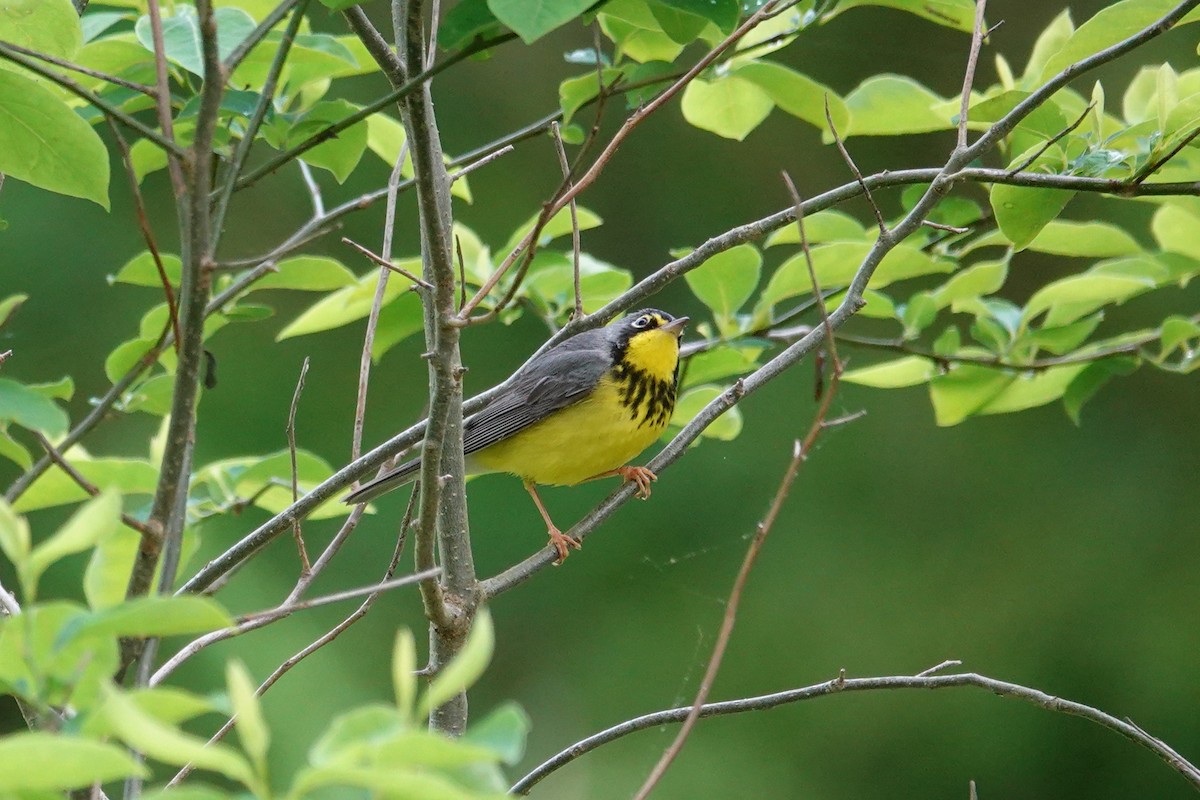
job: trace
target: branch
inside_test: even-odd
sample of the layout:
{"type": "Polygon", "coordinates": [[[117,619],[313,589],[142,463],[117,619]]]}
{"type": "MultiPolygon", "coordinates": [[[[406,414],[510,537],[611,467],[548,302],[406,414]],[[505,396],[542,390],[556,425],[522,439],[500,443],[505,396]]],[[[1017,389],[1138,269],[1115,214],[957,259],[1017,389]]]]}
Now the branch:
{"type": "MultiPolygon", "coordinates": [[[[701,709],[700,716],[705,717],[764,710],[791,703],[849,692],[907,689],[937,690],[947,688],[970,687],[984,689],[1002,697],[1014,698],[1054,712],[1083,717],[1115,732],[1153,752],[1192,785],[1200,790],[1200,771],[1165,743],[1135,725],[1093,707],[1047,694],[1039,690],[973,673],[960,674],[847,678],[843,676],[815,685],[766,695],[708,704],[701,709]]],[[[687,707],[680,707],[640,716],[595,734],[570,746],[546,761],[515,783],[509,793],[525,795],[536,784],[561,767],[598,747],[637,731],[683,721],[691,710],[687,707]]]]}
{"type": "MultiPolygon", "coordinates": [[[[155,107],[164,138],[170,142],[175,143],[167,61],[159,0],[148,0],[147,7],[151,30],[154,56],[156,87],[155,107]]],[[[177,205],[182,203],[187,191],[181,160],[186,156],[174,156],[168,155],[169,174],[177,205]]],[[[179,336],[178,325],[176,324],[175,336],[179,336]]]]}
{"type": "Polygon", "coordinates": [[[257,46],[294,6],[303,1],[306,6],[309,0],[285,0],[273,9],[253,31],[232,50],[223,63],[223,69],[227,75],[231,75],[253,48],[257,46]]]}
{"type": "Polygon", "coordinates": [[[6,46],[15,52],[91,77],[144,94],[152,98],[157,98],[157,90],[153,87],[142,84],[60,58],[56,56],[27,48],[11,42],[5,42],[6,46]]]}
{"type": "MultiPolygon", "coordinates": [[[[288,419],[285,429],[290,457],[292,498],[294,503],[299,498],[297,451],[295,429],[295,421],[298,404],[305,382],[310,363],[310,359],[306,356],[303,362],[297,383],[289,409],[288,419]]],[[[293,527],[293,535],[301,562],[301,569],[302,575],[311,571],[311,566],[302,533],[300,520],[296,520],[293,527]]]]}

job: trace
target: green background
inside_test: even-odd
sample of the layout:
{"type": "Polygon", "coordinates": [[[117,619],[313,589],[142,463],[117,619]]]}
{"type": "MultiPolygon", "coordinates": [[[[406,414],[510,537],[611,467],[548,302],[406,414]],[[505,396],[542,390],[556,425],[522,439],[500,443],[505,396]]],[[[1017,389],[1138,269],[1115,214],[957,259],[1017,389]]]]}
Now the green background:
{"type": "MultiPolygon", "coordinates": [[[[1076,429],[1057,405],[938,429],[923,388],[887,392],[846,385],[834,404],[834,414],[866,409],[867,417],[828,433],[803,469],[750,580],[713,699],[771,692],[847,675],[912,674],[951,657],[973,670],[1126,715],[1194,760],[1200,756],[1200,524],[1200,383],[1147,368],[1102,390],[1076,429]]],[[[493,666],[471,696],[477,716],[506,698],[518,699],[534,720],[524,769],[600,728],[646,712],[691,701],[745,547],[814,411],[811,364],[806,362],[744,403],[745,431],[733,443],[706,442],[660,478],[650,503],[629,503],[564,564],[499,599],[493,607],[498,642],[493,666]]],[[[1091,724],[970,689],[849,695],[701,723],[656,797],[964,797],[971,778],[984,796],[1184,797],[1188,787],[1153,755],[1091,724]]],[[[777,112],[740,146],[687,126],[674,103],[639,128],[582,201],[607,223],[583,236],[584,250],[642,276],[666,261],[669,247],[687,246],[788,204],[778,173],[786,167],[806,196],[846,182],[846,166],[815,130],[777,112]]],[[[33,297],[0,334],[5,376],[32,382],[75,376],[74,419],[105,389],[103,355],[130,335],[157,293],[105,281],[142,243],[119,171],[111,211],[8,181],[0,192],[0,295],[26,291],[33,297]]],[[[339,465],[348,458],[362,325],[276,343],[273,334],[312,298],[279,293],[275,320],[226,328],[212,342],[220,384],[201,398],[197,462],[282,449],[288,405],[302,358],[313,359],[297,420],[299,443],[339,465]]],[[[389,696],[389,660],[396,625],[422,627],[417,594],[403,589],[384,597],[366,619],[285,677],[266,697],[276,775],[288,775],[321,727],[343,707],[389,696]]],[[[515,43],[439,77],[433,84],[446,150],[457,154],[518,127],[556,107],[558,81],[582,69],[562,63],[562,51],[591,45],[591,33],[573,25],[530,48],[515,43]]],[[[946,97],[958,92],[968,37],[888,9],[855,9],[783,52],[783,60],[842,93],[882,70],[910,75],[946,97]]],[[[497,246],[559,182],[551,142],[540,137],[472,176],[475,205],[456,204],[459,218],[497,246]]],[[[476,564],[481,577],[494,574],[544,544],[543,527],[517,480],[486,476],[469,487],[476,564]]],[[[208,650],[180,670],[177,679],[201,691],[219,690],[225,658],[238,654],[259,678],[352,610],[342,606],[315,610],[208,650]]],[[[627,797],[676,732],[670,727],[635,735],[566,767],[534,791],[534,797],[627,797]]],[[[242,194],[232,208],[223,256],[264,253],[309,214],[308,199],[294,168],[242,194]]],[[[419,417],[426,390],[420,343],[409,340],[373,369],[365,442],[372,445],[419,417]]],[[[472,329],[463,338],[469,393],[503,380],[547,334],[533,318],[472,329]]],[[[406,492],[385,497],[315,588],[318,593],[372,582],[385,567],[406,492]]],[[[278,603],[297,576],[295,550],[285,535],[219,595],[236,612],[278,603]]],[[[1022,65],[1034,38],[1059,10],[1034,1],[994,4],[989,15],[1006,20],[981,58],[982,83],[993,80],[992,52],[1022,65]]],[[[952,145],[950,134],[848,141],[863,172],[940,164],[952,145]]],[[[104,424],[86,443],[93,453],[142,455],[158,419],[137,415],[104,424]]],[[[1027,253],[1015,258],[1006,293],[1022,301],[1038,286],[1081,264],[1027,253]]],[[[1197,290],[1151,294],[1117,310],[1115,317],[1155,319],[1197,308],[1197,290]]],[[[196,567],[265,518],[253,511],[205,525],[196,567]]],[[[592,485],[543,493],[560,526],[576,520],[612,487],[592,485]]],[[[388,169],[371,155],[344,187],[321,175],[329,205],[383,185],[388,169]]],[[[1169,59],[1179,69],[1195,64],[1195,32],[1187,28],[1141,51],[1140,63],[1169,59]]],[[[169,186],[160,172],[145,184],[162,248],[175,251],[169,186]]],[[[382,205],[347,218],[343,235],[379,247],[382,205]]],[[[704,311],[681,283],[653,299],[658,308],[699,317],[704,311]]],[[[418,251],[412,197],[401,200],[396,254],[418,251]]],[[[70,592],[82,559],[54,568],[43,583],[45,597],[70,592]]],[[[1115,103],[1136,65],[1121,62],[1099,73],[1115,103]]],[[[1066,217],[1112,212],[1116,199],[1077,198],[1066,217]]],[[[1150,205],[1124,203],[1127,225],[1145,242],[1150,205]]],[[[374,98],[383,84],[378,75],[347,82],[353,100],[374,98]]],[[[367,269],[332,235],[310,248],[367,269]]],[[[328,541],[336,521],[306,524],[310,551],[328,541]]],[[[48,532],[64,513],[34,515],[34,531],[48,532]]],[[[317,8],[313,25],[340,32],[340,21],[317,8]]],[[[845,348],[842,354],[859,366],[878,356],[845,348]]],[[[1104,4],[1073,5],[1077,24],[1104,4]]],[[[900,209],[895,191],[880,195],[886,212],[900,209]]],[[[866,221],[869,208],[855,200],[843,208],[866,221]]],[[[4,730],[20,725],[14,708],[4,708],[4,730]]],[[[624,109],[609,108],[606,130],[614,130],[624,109]]]]}

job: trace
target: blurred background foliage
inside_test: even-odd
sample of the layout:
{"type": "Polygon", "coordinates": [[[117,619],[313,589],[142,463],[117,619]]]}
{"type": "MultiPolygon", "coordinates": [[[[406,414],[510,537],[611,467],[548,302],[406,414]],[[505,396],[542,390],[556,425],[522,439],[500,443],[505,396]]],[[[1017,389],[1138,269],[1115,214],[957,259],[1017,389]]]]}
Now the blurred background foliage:
{"type": "MultiPolygon", "coordinates": [[[[714,700],[769,692],[834,677],[918,672],[944,659],[1129,717],[1188,756],[1200,755],[1199,582],[1200,383],[1143,369],[1104,388],[1075,428],[1056,405],[938,428],[924,389],[884,392],[846,384],[833,413],[867,410],[867,417],[829,433],[804,468],[751,579],[714,700]]],[[[731,442],[707,441],[662,477],[650,502],[627,505],[563,567],[544,573],[493,605],[497,645],[492,667],[470,697],[475,716],[514,697],[534,720],[526,757],[514,774],[601,727],[692,698],[744,547],[814,409],[811,367],[803,365],[743,403],[744,431],[731,442]]],[[[1188,787],[1151,755],[1088,723],[967,690],[846,696],[701,723],[658,797],[962,797],[975,779],[983,796],[1184,797],[1188,787]]],[[[584,250],[640,277],[668,260],[668,252],[788,205],[778,172],[785,167],[807,197],[848,180],[846,166],[815,128],[774,113],[740,145],[690,127],[674,105],[640,127],[583,202],[606,222],[583,234],[584,250]]],[[[133,332],[157,290],[110,284],[106,279],[143,248],[127,191],[112,192],[112,211],[9,181],[0,193],[0,288],[31,297],[0,335],[0,350],[15,350],[3,374],[30,383],[75,376],[72,419],[105,387],[104,356],[133,332]]],[[[292,386],[306,355],[312,363],[297,419],[298,443],[336,465],[348,460],[362,324],[276,342],[273,335],[311,300],[278,292],[276,320],[222,330],[208,345],[217,358],[219,385],[201,398],[196,462],[281,450],[292,386]]],[[[276,774],[288,774],[329,719],[347,706],[390,696],[390,651],[396,626],[424,626],[415,591],[385,595],[367,618],[286,677],[264,697],[276,774]]],[[[438,77],[433,89],[447,153],[462,153],[555,109],[559,80],[580,72],[562,53],[592,45],[591,34],[575,24],[530,46],[508,46],[438,77]]],[[[850,9],[777,57],[843,95],[880,70],[910,75],[946,98],[958,92],[969,37],[887,8],[850,9]]],[[[471,176],[474,204],[456,204],[457,216],[488,242],[503,242],[559,183],[552,141],[542,136],[471,176]]],[[[469,487],[478,573],[492,575],[543,544],[543,528],[516,480],[486,476],[469,487]]],[[[226,659],[238,655],[258,679],[349,612],[341,607],[314,610],[208,650],[181,668],[177,679],[200,692],[220,689],[226,659]]],[[[633,736],[566,767],[534,792],[557,798],[624,796],[636,787],[675,731],[666,729],[633,736]]],[[[224,252],[253,257],[287,234],[311,212],[297,171],[287,169],[234,198],[224,252]]],[[[387,354],[373,372],[365,441],[373,444],[420,417],[427,390],[420,342],[409,340],[387,354]]],[[[463,341],[469,395],[503,380],[548,334],[527,315],[511,325],[471,328],[463,341]]],[[[390,556],[404,492],[382,498],[317,592],[377,581],[390,556]]],[[[297,568],[294,547],[284,536],[238,574],[219,597],[235,612],[270,606],[292,586],[297,568]]],[[[984,52],[981,84],[995,80],[991,52],[1019,64],[1059,8],[1018,0],[989,9],[1003,23],[984,52]]],[[[848,140],[863,173],[943,163],[953,133],[848,140]]],[[[1147,245],[1153,205],[1078,195],[1063,216],[1078,220],[1115,213],[1147,245]]],[[[142,455],[158,419],[138,414],[89,437],[93,453],[142,455]]],[[[1013,258],[1008,285],[1019,298],[1080,263],[1028,251],[1013,258]]],[[[1116,310],[1119,316],[1155,321],[1198,304],[1195,284],[1184,291],[1149,294],[1116,310]]],[[[266,518],[252,509],[205,524],[197,566],[266,518]]],[[[544,493],[559,522],[578,517],[612,488],[592,485],[544,493]]],[[[386,182],[384,162],[370,159],[339,187],[325,180],[327,203],[350,198],[386,182]]],[[[1136,62],[1195,65],[1195,32],[1146,46],[1136,62]]],[[[166,174],[146,180],[151,219],[164,237],[175,228],[166,174]]],[[[346,218],[342,234],[377,247],[384,213],[381,204],[346,218]]],[[[82,557],[57,564],[42,580],[45,597],[77,592],[82,557]]],[[[400,198],[396,254],[418,253],[413,196],[400,198]]],[[[705,312],[680,282],[652,301],[675,315],[705,312]]],[[[382,77],[348,78],[345,96],[362,103],[379,95],[382,77]]],[[[367,267],[329,235],[307,250],[338,257],[361,274],[367,267]]],[[[1125,87],[1138,64],[1119,62],[1097,72],[1106,85],[1125,87]]],[[[341,19],[314,6],[313,28],[342,33],[341,19]]],[[[309,542],[324,542],[337,521],[309,521],[309,542]]],[[[899,189],[877,193],[886,214],[900,211],[899,189]]],[[[1079,1],[1070,8],[1080,22],[1105,4],[1079,1]]],[[[867,224],[871,211],[859,199],[841,207],[867,224]]],[[[51,530],[67,513],[52,509],[33,517],[51,530]]],[[[14,706],[4,707],[3,730],[22,725],[14,706]]],[[[876,356],[843,348],[853,367],[876,356]]],[[[382,26],[387,10],[378,2],[366,7],[382,26]]],[[[605,122],[616,125],[624,111],[613,103],[605,122]]],[[[0,484],[17,474],[0,461],[0,484]]]]}

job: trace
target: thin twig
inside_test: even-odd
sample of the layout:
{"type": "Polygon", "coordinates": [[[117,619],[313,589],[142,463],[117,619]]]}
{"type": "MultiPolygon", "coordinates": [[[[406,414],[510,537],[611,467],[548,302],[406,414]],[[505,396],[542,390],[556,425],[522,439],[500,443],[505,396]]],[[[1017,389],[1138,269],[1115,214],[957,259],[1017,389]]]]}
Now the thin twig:
{"type": "Polygon", "coordinates": [[[849,167],[868,202],[876,218],[881,234],[887,234],[887,226],[882,213],[859,169],[847,149],[832,119],[828,97],[826,95],[824,109],[827,123],[836,146],[844,161],[849,167]]]}
{"type": "Polygon", "coordinates": [[[296,6],[302,0],[284,0],[267,14],[259,25],[243,40],[234,48],[226,58],[222,66],[226,74],[232,74],[252,49],[258,45],[282,19],[292,7],[296,6]]]}
{"type": "Polygon", "coordinates": [[[986,0],[975,0],[976,4],[973,32],[967,63],[964,73],[963,89],[961,93],[960,112],[957,143],[958,150],[967,148],[968,122],[968,114],[971,92],[974,82],[978,58],[984,36],[984,20],[986,5],[986,0]]]}
{"type": "Polygon", "coordinates": [[[91,77],[144,94],[152,98],[157,98],[158,92],[154,87],[128,80],[124,78],[69,61],[50,54],[27,48],[12,42],[5,42],[5,45],[15,52],[91,77]]]}
{"type": "MultiPolygon", "coordinates": [[[[814,685],[771,694],[708,704],[703,707],[699,716],[705,717],[765,710],[787,704],[850,692],[908,689],[930,690],[965,687],[979,688],[1002,697],[1018,699],[1050,711],[1081,717],[1114,731],[1154,753],[1195,787],[1200,788],[1200,770],[1160,740],[1147,734],[1138,727],[1093,707],[1047,694],[1039,690],[973,673],[944,675],[849,678],[842,676],[814,685]]],[[[691,711],[690,707],[678,707],[641,716],[619,724],[575,743],[544,762],[513,785],[509,793],[523,795],[547,776],[592,750],[635,732],[683,721],[691,711]]]]}
{"type": "Polygon", "coordinates": [[[1054,145],[1081,125],[1095,106],[1094,100],[1083,111],[1072,123],[1065,127],[1044,143],[1031,155],[1018,164],[1007,171],[1008,176],[1015,175],[1022,172],[1032,164],[1054,145]]]}
{"type": "Polygon", "coordinates": [[[1140,184],[1149,176],[1165,165],[1187,146],[1200,135],[1200,126],[1199,126],[1182,139],[1166,154],[1143,168],[1130,183],[1135,186],[1140,184]]]}
{"type": "MultiPolygon", "coordinates": [[[[573,273],[574,304],[572,319],[582,318],[583,313],[580,270],[581,244],[576,201],[573,197],[569,203],[569,208],[572,227],[573,273]]],[[[569,191],[571,187],[571,169],[568,162],[558,122],[552,124],[551,128],[563,176],[564,183],[569,191]]]]}
{"type": "Polygon", "coordinates": [[[320,185],[317,181],[311,167],[305,161],[301,160],[297,162],[304,182],[309,192],[310,198],[313,208],[313,213],[314,217],[323,217],[326,213],[320,185]]]}
{"type": "Polygon", "coordinates": [[[434,288],[431,284],[408,270],[393,263],[381,256],[374,253],[364,246],[344,236],[341,241],[357,250],[377,265],[387,270],[403,276],[419,287],[426,290],[434,288]]]}
{"type": "MultiPolygon", "coordinates": [[[[293,503],[297,501],[299,496],[297,453],[295,426],[295,421],[298,404],[304,385],[310,362],[309,358],[305,356],[290,406],[287,424],[285,430],[288,442],[291,468],[291,484],[293,503]]],[[[293,536],[300,556],[302,573],[307,573],[311,571],[311,566],[305,545],[301,528],[301,522],[298,518],[293,525],[293,536]]]]}
{"type": "MultiPolygon", "coordinates": [[[[92,497],[98,496],[102,491],[85,477],[49,442],[43,434],[36,430],[32,432],[38,442],[55,464],[61,468],[85,493],[92,497]]],[[[161,538],[161,532],[154,529],[145,523],[122,512],[120,518],[123,524],[145,537],[156,538],[161,538]]]]}
{"type": "MultiPolygon", "coordinates": [[[[167,61],[159,0],[148,0],[147,7],[154,53],[155,75],[156,81],[155,106],[159,123],[164,138],[171,143],[175,143],[167,61]]],[[[187,190],[180,158],[168,155],[168,169],[172,186],[177,203],[182,202],[187,190]]],[[[176,337],[180,337],[176,321],[176,337]]]]}

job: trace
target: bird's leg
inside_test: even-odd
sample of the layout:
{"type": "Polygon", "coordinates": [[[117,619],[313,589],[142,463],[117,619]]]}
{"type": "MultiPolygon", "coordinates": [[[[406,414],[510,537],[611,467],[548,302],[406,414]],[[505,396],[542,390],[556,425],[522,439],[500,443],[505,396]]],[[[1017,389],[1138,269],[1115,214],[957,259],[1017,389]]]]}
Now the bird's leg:
{"type": "Polygon", "coordinates": [[[620,476],[625,483],[633,482],[637,484],[637,490],[635,496],[643,500],[648,499],[651,493],[651,483],[657,480],[656,474],[646,467],[632,466],[627,465],[592,476],[588,481],[607,477],[620,476]]]}
{"type": "Polygon", "coordinates": [[[536,485],[525,480],[524,485],[534,502],[547,526],[551,545],[557,550],[558,557],[554,564],[561,564],[568,555],[568,548],[581,549],[581,544],[578,540],[563,533],[552,521],[537,492],[536,485]]]}

